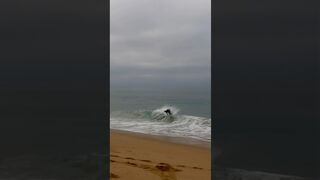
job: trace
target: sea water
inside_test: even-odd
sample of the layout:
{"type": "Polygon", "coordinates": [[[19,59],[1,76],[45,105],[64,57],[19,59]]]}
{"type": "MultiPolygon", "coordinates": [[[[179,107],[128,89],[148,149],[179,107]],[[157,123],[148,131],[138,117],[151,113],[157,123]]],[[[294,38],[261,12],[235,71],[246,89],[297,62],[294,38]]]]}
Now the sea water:
{"type": "Polygon", "coordinates": [[[185,89],[181,88],[177,89],[160,89],[118,88],[111,88],[110,99],[110,128],[115,129],[154,135],[155,135],[190,138],[210,142],[211,140],[211,114],[210,89],[185,89]],[[164,111],[167,109],[171,109],[172,115],[167,115],[164,111]]]}

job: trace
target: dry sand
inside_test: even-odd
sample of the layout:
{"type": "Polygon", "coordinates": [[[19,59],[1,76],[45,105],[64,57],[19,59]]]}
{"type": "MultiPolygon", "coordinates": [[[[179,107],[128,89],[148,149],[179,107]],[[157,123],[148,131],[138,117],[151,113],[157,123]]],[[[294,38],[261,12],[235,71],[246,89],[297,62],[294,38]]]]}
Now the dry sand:
{"type": "Polygon", "coordinates": [[[110,176],[112,180],[211,180],[211,152],[209,148],[176,143],[170,142],[164,139],[161,139],[139,134],[122,132],[111,130],[110,141],[111,145],[110,150],[110,176]]]}

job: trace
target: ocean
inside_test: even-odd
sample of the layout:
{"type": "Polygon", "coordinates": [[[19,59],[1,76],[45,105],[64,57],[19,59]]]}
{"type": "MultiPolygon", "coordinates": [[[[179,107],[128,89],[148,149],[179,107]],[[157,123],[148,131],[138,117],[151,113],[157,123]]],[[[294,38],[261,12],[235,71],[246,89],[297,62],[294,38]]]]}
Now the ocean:
{"type": "Polygon", "coordinates": [[[110,128],[113,129],[135,132],[147,134],[164,136],[190,138],[211,143],[211,114],[210,89],[186,88],[167,89],[151,88],[111,88],[110,95],[110,128]],[[173,115],[166,115],[165,110],[170,109],[173,115]]]}

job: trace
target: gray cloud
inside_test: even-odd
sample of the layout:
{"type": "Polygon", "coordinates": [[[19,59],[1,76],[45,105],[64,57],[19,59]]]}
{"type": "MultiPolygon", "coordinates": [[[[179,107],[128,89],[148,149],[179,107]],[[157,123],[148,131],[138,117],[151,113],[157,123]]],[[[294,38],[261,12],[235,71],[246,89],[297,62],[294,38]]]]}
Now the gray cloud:
{"type": "Polygon", "coordinates": [[[116,0],[111,2],[111,69],[111,83],[120,82],[147,82],[162,81],[169,78],[170,80],[179,83],[184,82],[204,81],[210,84],[210,65],[211,19],[210,0],[200,0],[196,1],[190,0],[135,0],[134,2],[129,0],[116,0]]]}

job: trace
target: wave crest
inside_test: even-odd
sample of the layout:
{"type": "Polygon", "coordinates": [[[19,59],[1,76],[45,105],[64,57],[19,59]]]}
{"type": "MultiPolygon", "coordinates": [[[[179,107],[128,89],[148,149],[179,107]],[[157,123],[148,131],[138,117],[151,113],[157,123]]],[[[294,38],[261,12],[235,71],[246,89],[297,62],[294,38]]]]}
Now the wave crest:
{"type": "Polygon", "coordinates": [[[187,115],[179,115],[179,108],[172,106],[166,105],[151,111],[145,110],[136,111],[132,112],[119,112],[121,111],[111,113],[111,128],[143,133],[149,134],[160,135],[174,136],[181,137],[189,137],[203,140],[207,141],[211,141],[211,119],[207,118],[187,115]],[[166,109],[170,109],[173,115],[167,115],[165,112],[166,109]]]}

